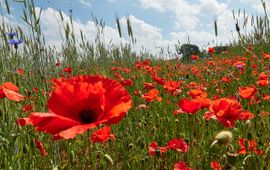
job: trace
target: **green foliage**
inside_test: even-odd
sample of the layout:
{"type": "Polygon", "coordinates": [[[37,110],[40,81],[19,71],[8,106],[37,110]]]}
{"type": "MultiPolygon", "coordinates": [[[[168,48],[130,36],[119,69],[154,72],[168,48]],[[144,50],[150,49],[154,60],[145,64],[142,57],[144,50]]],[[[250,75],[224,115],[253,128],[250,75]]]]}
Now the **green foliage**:
{"type": "MultiPolygon", "coordinates": [[[[19,27],[11,27],[5,24],[1,24],[0,29],[1,34],[0,41],[0,84],[10,81],[19,86],[19,90],[27,99],[18,103],[0,98],[0,169],[146,169],[173,169],[173,164],[177,161],[184,161],[194,169],[210,169],[210,161],[219,161],[225,165],[232,162],[239,169],[256,165],[256,169],[267,169],[270,163],[269,134],[270,128],[269,117],[263,117],[259,114],[263,111],[270,112],[269,101],[264,99],[260,104],[249,104],[249,99],[240,99],[238,92],[238,87],[250,85],[258,80],[258,76],[252,74],[251,62],[259,66],[255,69],[258,73],[269,70],[269,60],[263,60],[261,52],[269,53],[269,40],[253,45],[252,55],[246,55],[247,51],[245,44],[248,40],[243,41],[245,43],[228,48],[224,46],[216,47],[216,51],[230,50],[228,55],[219,55],[215,59],[203,60],[188,65],[180,64],[178,60],[162,60],[152,57],[148,68],[155,68],[157,75],[167,80],[178,81],[182,76],[181,93],[173,95],[169,92],[164,90],[164,86],[155,84],[155,88],[159,89],[162,102],[156,102],[146,103],[140,95],[134,95],[134,90],[140,90],[142,94],[149,92],[144,87],[144,82],[153,82],[149,70],[136,68],[136,62],[143,61],[151,55],[147,54],[135,54],[130,45],[112,46],[108,47],[102,40],[102,34],[98,34],[95,45],[87,42],[81,30],[80,41],[75,36],[71,17],[68,23],[62,23],[64,30],[60,30],[64,37],[61,52],[52,47],[47,47],[43,40],[42,31],[40,27],[40,16],[42,11],[37,15],[33,13],[34,5],[33,1],[24,0],[25,7],[23,19],[29,27],[32,35],[26,36],[19,27]],[[112,126],[112,131],[116,136],[116,140],[100,144],[94,144],[90,142],[89,135],[96,129],[90,130],[88,134],[79,135],[73,140],[52,141],[51,136],[38,132],[32,127],[20,127],[15,123],[18,118],[27,117],[30,112],[24,113],[21,109],[27,104],[33,104],[35,112],[48,112],[46,104],[51,90],[51,80],[55,78],[86,74],[100,74],[115,79],[115,72],[109,70],[113,67],[116,67],[124,79],[132,79],[134,84],[126,88],[132,96],[133,102],[133,107],[128,114],[119,124],[112,126]],[[181,98],[191,98],[187,94],[191,82],[196,82],[200,88],[205,87],[209,98],[213,99],[218,96],[223,97],[235,97],[240,101],[244,109],[255,114],[255,118],[251,120],[249,124],[241,121],[237,122],[237,126],[231,130],[234,137],[232,143],[233,151],[229,147],[221,146],[210,147],[216,133],[225,128],[216,121],[205,121],[203,116],[207,109],[203,109],[194,115],[181,114],[177,115],[171,114],[179,108],[178,103],[181,98]],[[182,138],[190,142],[190,149],[189,153],[169,152],[163,157],[150,157],[148,145],[153,141],[157,141],[160,146],[165,146],[172,138],[182,138]],[[237,139],[251,137],[258,141],[257,146],[267,152],[263,157],[250,152],[247,156],[242,155],[234,156],[231,152],[237,152],[238,148],[237,139]],[[241,74],[241,70],[237,70],[233,65],[221,63],[240,55],[246,57],[247,63],[246,74],[241,74]],[[16,31],[19,37],[23,37],[24,43],[16,49],[9,45],[5,32],[16,31]],[[41,156],[33,140],[35,138],[41,139],[48,154],[45,158],[41,156]],[[232,83],[222,83],[221,79],[225,76],[230,77],[232,83]],[[67,74],[61,70],[67,67],[72,67],[72,74],[67,74]],[[194,66],[199,68],[199,75],[193,74],[191,70],[194,66]],[[18,68],[23,69],[25,73],[20,75],[16,73],[18,68]],[[148,108],[144,109],[137,108],[141,104],[146,104],[148,108]],[[207,61],[219,64],[218,66],[209,66],[207,61]],[[130,73],[124,72],[123,69],[131,69],[130,73]],[[253,53],[259,58],[252,59],[253,53]],[[58,67],[54,66],[58,62],[62,64],[58,67]],[[43,96],[42,91],[47,92],[43,96]]],[[[182,62],[191,62],[190,55],[200,55],[200,50],[196,45],[188,44],[176,46],[177,52],[183,55],[182,62]]],[[[104,21],[93,17],[98,33],[102,33],[104,26],[104,21]]],[[[259,97],[265,94],[270,95],[269,87],[259,87],[259,97]]],[[[132,42],[135,41],[130,22],[128,22],[128,33],[132,42]]],[[[60,10],[59,16],[64,20],[60,10]]],[[[119,37],[122,33],[119,26],[119,37]]],[[[117,23],[120,20],[116,17],[117,23]]]]}
{"type": "Polygon", "coordinates": [[[181,60],[186,63],[191,62],[191,55],[199,55],[200,53],[199,47],[195,45],[191,44],[183,44],[179,47],[180,46],[176,46],[177,53],[182,55],[182,56],[181,60]]]}

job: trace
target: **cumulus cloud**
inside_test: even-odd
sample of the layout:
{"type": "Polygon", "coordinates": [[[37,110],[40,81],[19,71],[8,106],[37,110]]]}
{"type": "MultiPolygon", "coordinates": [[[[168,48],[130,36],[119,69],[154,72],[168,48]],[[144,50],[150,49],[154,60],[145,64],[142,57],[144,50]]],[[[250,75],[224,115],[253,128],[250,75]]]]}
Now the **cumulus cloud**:
{"type": "Polygon", "coordinates": [[[91,5],[94,0],[79,0],[80,3],[85,6],[90,7],[91,7],[91,5]]]}
{"type": "MultiPolygon", "coordinates": [[[[173,47],[174,40],[165,40],[162,35],[162,30],[155,26],[149,24],[139,19],[132,15],[129,16],[133,32],[134,37],[136,40],[136,44],[133,46],[135,51],[139,52],[143,48],[147,49],[148,52],[152,52],[156,51],[161,48],[166,48],[169,46],[173,47]]],[[[42,12],[41,19],[41,24],[46,41],[48,45],[53,45],[60,49],[61,44],[64,37],[63,26],[69,22],[69,16],[63,13],[63,22],[60,17],[59,12],[51,8],[48,8],[42,12]]],[[[103,34],[101,35],[101,39],[106,45],[113,44],[119,45],[121,43],[129,43],[130,41],[127,35],[127,24],[126,17],[120,18],[120,23],[122,30],[125,34],[122,39],[119,36],[116,24],[115,27],[105,26],[103,30],[103,34]]],[[[97,36],[97,28],[94,22],[90,20],[84,23],[78,20],[73,20],[73,27],[76,39],[80,38],[80,31],[82,31],[89,42],[94,43],[97,36]]],[[[40,8],[36,8],[37,13],[40,8]]]]}
{"type": "MultiPolygon", "coordinates": [[[[135,38],[136,42],[132,47],[138,52],[141,50],[148,52],[157,54],[162,49],[165,51],[169,50],[174,53],[174,45],[177,44],[178,40],[182,43],[186,43],[189,36],[189,38],[191,43],[196,44],[201,47],[209,42],[213,43],[209,45],[215,45],[211,40],[215,40],[213,25],[205,25],[207,31],[202,30],[202,31],[191,30],[181,31],[172,31],[170,34],[170,39],[164,37],[162,29],[158,27],[145,22],[145,21],[138,18],[133,15],[128,16],[130,20],[134,38],[135,38]],[[211,29],[213,31],[208,31],[211,29]]],[[[47,8],[49,9],[44,10],[41,16],[41,22],[43,30],[44,35],[49,45],[54,45],[60,49],[63,38],[61,35],[64,35],[63,28],[63,23],[69,22],[69,16],[64,13],[63,14],[64,21],[62,22],[60,17],[59,12],[51,8],[47,8]]],[[[126,17],[120,18],[120,23],[122,30],[123,36],[120,40],[116,24],[114,27],[108,26],[104,27],[103,35],[101,37],[102,39],[107,45],[111,43],[118,45],[121,43],[129,43],[130,40],[127,34],[127,22],[126,17]]],[[[96,26],[94,22],[90,20],[84,23],[78,20],[74,20],[73,23],[75,36],[78,38],[80,37],[80,31],[82,31],[87,39],[86,40],[90,42],[94,43],[97,35],[97,31],[96,26]]],[[[223,35],[219,35],[218,42],[226,43],[232,40],[234,35],[229,31],[225,32],[223,29],[223,35]]],[[[224,20],[228,17],[229,13],[225,13],[228,15],[224,15],[224,20]]],[[[205,8],[201,7],[202,11],[207,10],[205,6],[205,8]]],[[[223,23],[225,27],[229,23],[223,23]]],[[[219,22],[219,25],[222,25],[222,22],[219,22]]],[[[219,18],[221,21],[223,18],[219,18]]],[[[204,6],[203,3],[200,5],[204,6]]],[[[39,8],[35,9],[38,10],[39,8]]]]}
{"type": "Polygon", "coordinates": [[[143,8],[152,8],[158,11],[163,12],[168,11],[166,12],[171,12],[174,14],[175,24],[175,28],[179,29],[180,28],[184,29],[185,31],[198,29],[201,25],[201,20],[207,20],[207,22],[212,21],[215,16],[221,16],[225,15],[227,20],[232,18],[228,18],[228,13],[232,13],[231,12],[228,8],[227,4],[220,2],[216,0],[199,0],[196,2],[191,3],[190,1],[184,0],[139,0],[140,3],[143,8]]]}
{"type": "MultiPolygon", "coordinates": [[[[214,45],[222,43],[225,44],[237,39],[235,28],[236,21],[233,18],[231,5],[235,7],[235,1],[202,0],[191,1],[185,0],[138,0],[142,8],[147,9],[151,8],[161,13],[172,13],[174,17],[174,30],[171,31],[171,35],[172,39],[178,39],[182,42],[187,42],[189,36],[190,41],[200,46],[205,45],[209,42],[214,45]],[[218,36],[217,43],[216,40],[214,28],[214,19],[217,19],[218,36]],[[234,3],[233,5],[229,3],[234,3]]],[[[252,4],[252,7],[258,11],[264,9],[257,6],[260,5],[261,7],[261,3],[256,0],[246,0],[249,2],[241,2],[252,4]]],[[[247,28],[241,28],[241,31],[246,34],[252,30],[250,26],[247,28]]],[[[244,20],[243,16],[238,18],[239,25],[243,25],[244,20]]],[[[270,3],[266,2],[268,5],[270,3]]]]}
{"type": "MultiPolygon", "coordinates": [[[[247,4],[252,5],[250,6],[258,12],[262,14],[264,13],[264,11],[263,6],[261,1],[257,0],[240,0],[241,2],[247,4]]],[[[266,4],[266,11],[270,11],[270,5],[269,7],[270,3],[270,0],[264,0],[264,1],[266,4]]]]}
{"type": "MultiPolygon", "coordinates": [[[[49,9],[44,10],[41,16],[41,23],[44,35],[49,45],[55,45],[60,48],[62,42],[64,39],[64,27],[70,20],[68,16],[64,13],[62,13],[63,17],[63,22],[60,17],[59,12],[51,8],[47,8],[49,9]]],[[[74,20],[73,23],[73,28],[75,36],[78,40],[80,37],[81,30],[89,42],[94,43],[97,36],[97,29],[96,24],[92,21],[88,21],[85,23],[83,23],[78,20],[74,20]]],[[[120,41],[117,30],[111,27],[107,26],[106,25],[103,29],[103,35],[101,36],[101,40],[105,42],[106,44],[113,43],[119,43],[120,41]]],[[[38,8],[35,10],[39,10],[38,8]]]]}

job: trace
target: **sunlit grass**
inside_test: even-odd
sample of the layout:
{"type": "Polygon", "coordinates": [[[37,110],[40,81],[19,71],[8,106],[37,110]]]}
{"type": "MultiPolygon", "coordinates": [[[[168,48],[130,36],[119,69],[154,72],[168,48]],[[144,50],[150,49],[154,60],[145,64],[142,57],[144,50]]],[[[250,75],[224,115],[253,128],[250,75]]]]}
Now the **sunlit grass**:
{"type": "MultiPolygon", "coordinates": [[[[192,169],[210,169],[211,162],[218,161],[224,168],[247,169],[268,169],[270,160],[269,142],[270,120],[269,85],[263,86],[257,84],[260,73],[265,72],[268,81],[270,67],[269,32],[261,31],[249,36],[241,36],[239,43],[233,45],[223,54],[212,53],[204,60],[199,57],[195,61],[183,64],[179,59],[171,60],[152,58],[134,53],[128,45],[116,46],[108,49],[100,39],[94,46],[82,39],[81,44],[77,45],[71,25],[64,25],[65,41],[60,52],[46,46],[41,35],[39,16],[30,10],[24,13],[24,20],[29,23],[32,33],[26,36],[20,28],[7,26],[4,22],[0,27],[1,36],[0,51],[1,61],[0,65],[1,71],[0,85],[6,82],[12,82],[19,87],[19,93],[25,96],[24,100],[19,102],[9,100],[5,98],[0,98],[0,169],[173,169],[175,163],[183,161],[192,169]],[[100,143],[92,143],[89,137],[97,128],[91,130],[73,139],[53,141],[51,135],[37,131],[31,126],[22,127],[16,124],[17,119],[28,116],[32,112],[48,112],[47,101],[52,90],[52,79],[63,77],[70,78],[79,75],[93,75],[91,74],[106,76],[121,83],[132,97],[133,106],[125,117],[117,124],[111,126],[115,139],[100,143]],[[191,99],[190,90],[199,89],[205,92],[208,98],[214,101],[219,98],[235,99],[240,103],[244,111],[250,111],[255,117],[249,120],[237,120],[235,127],[227,128],[216,120],[205,121],[204,115],[210,108],[202,108],[193,114],[172,114],[179,109],[178,103],[182,98],[191,99]],[[189,144],[189,151],[185,153],[169,149],[160,157],[160,150],[156,148],[156,155],[152,157],[149,151],[149,145],[155,140],[160,147],[167,146],[169,141],[175,138],[182,139],[189,144]],[[219,132],[225,130],[230,131],[233,137],[230,142],[210,146],[219,132]],[[158,97],[149,103],[142,96],[150,91],[144,86],[145,82],[153,84],[153,88],[159,91],[158,97]],[[239,88],[253,86],[258,90],[250,99],[240,97],[239,88]],[[5,34],[11,31],[17,33],[16,37],[23,39],[23,43],[16,47],[9,43],[9,37],[5,34]],[[172,81],[180,85],[176,89],[170,90],[152,77],[161,78],[166,82],[172,81]],[[42,142],[47,153],[45,157],[41,155],[34,140],[36,139],[42,142]],[[256,149],[263,150],[262,155],[249,148],[247,140],[256,140],[256,149]],[[241,154],[238,140],[245,137],[246,154],[241,154]],[[23,107],[29,104],[33,107],[32,111],[23,112],[23,107]],[[239,61],[243,62],[244,66],[236,65],[239,61]],[[22,69],[23,73],[17,70],[22,69]]],[[[33,2],[25,0],[25,7],[34,8],[33,2]]],[[[130,37],[133,42],[132,26],[128,23],[130,37]]],[[[217,37],[218,25],[215,21],[215,29],[217,37]]],[[[266,27],[255,27],[259,29],[265,29],[266,27]]],[[[121,37],[121,30],[118,31],[121,37]]]]}

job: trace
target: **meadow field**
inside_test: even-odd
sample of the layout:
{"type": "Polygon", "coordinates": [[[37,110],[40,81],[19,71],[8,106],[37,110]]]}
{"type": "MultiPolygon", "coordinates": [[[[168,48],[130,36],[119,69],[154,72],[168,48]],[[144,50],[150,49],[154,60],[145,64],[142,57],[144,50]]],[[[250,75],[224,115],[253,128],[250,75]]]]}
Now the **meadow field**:
{"type": "MultiPolygon", "coordinates": [[[[132,45],[113,46],[109,48],[98,37],[95,45],[83,40],[83,32],[79,42],[75,37],[72,28],[72,17],[69,23],[63,24],[64,40],[61,51],[46,45],[43,37],[38,13],[33,12],[34,8],[33,1],[24,1],[27,10],[22,18],[29,26],[30,34],[25,34],[19,26],[10,25],[4,21],[0,24],[0,60],[0,169],[16,170],[23,169],[101,169],[132,169],[161,170],[165,169],[184,170],[234,170],[238,169],[251,170],[268,170],[270,166],[270,91],[269,87],[270,65],[269,21],[267,16],[255,18],[254,25],[249,26],[257,29],[250,35],[241,35],[241,27],[235,26],[240,38],[225,51],[217,53],[213,47],[209,47],[205,55],[191,55],[191,62],[185,62],[180,58],[159,58],[147,53],[137,53],[132,50],[132,45]]],[[[8,4],[6,8],[10,15],[8,4]]],[[[132,39],[132,32],[128,32],[132,39]]]]}

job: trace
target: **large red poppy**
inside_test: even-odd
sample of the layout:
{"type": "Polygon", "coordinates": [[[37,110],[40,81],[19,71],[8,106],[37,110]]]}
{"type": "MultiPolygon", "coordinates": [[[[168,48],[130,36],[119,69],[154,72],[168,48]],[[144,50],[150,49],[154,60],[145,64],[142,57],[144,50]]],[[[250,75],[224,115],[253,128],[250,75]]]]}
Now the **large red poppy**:
{"type": "Polygon", "coordinates": [[[22,95],[18,93],[19,89],[18,87],[11,82],[6,82],[1,85],[0,86],[0,98],[5,98],[5,97],[9,99],[10,100],[16,101],[20,101],[23,100],[23,96],[22,95]]]}
{"type": "Polygon", "coordinates": [[[257,89],[255,86],[250,86],[248,87],[239,87],[239,94],[241,98],[249,99],[254,98],[254,97],[256,94],[258,90],[257,89]]]}
{"type": "Polygon", "coordinates": [[[212,118],[212,119],[216,119],[223,125],[230,128],[235,126],[235,121],[238,120],[248,120],[253,118],[254,116],[252,113],[248,112],[244,112],[241,105],[238,101],[230,99],[225,98],[221,98],[212,102],[209,107],[209,112],[206,112],[204,116],[205,119],[208,120],[212,118]]]}
{"type": "Polygon", "coordinates": [[[81,134],[89,129],[101,124],[116,124],[123,118],[132,106],[131,96],[129,94],[121,84],[114,80],[96,75],[98,76],[79,76],[67,80],[63,79],[53,81],[55,88],[47,103],[49,109],[49,113],[32,112],[28,118],[19,119],[17,122],[22,125],[27,124],[33,125],[37,131],[43,131],[53,135],[54,139],[59,139],[63,138],[65,139],[74,138],[77,134],[81,134]]]}
{"type": "Polygon", "coordinates": [[[181,99],[178,104],[178,105],[182,110],[184,112],[188,114],[194,114],[201,109],[201,107],[200,103],[198,103],[192,100],[187,99],[183,98],[185,99],[181,99]]]}

